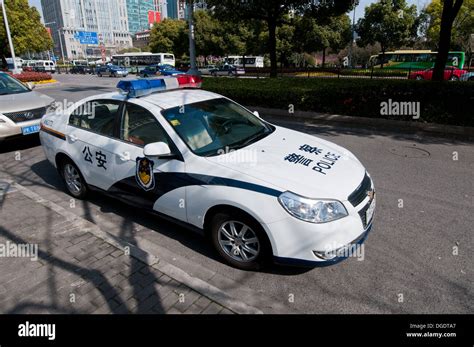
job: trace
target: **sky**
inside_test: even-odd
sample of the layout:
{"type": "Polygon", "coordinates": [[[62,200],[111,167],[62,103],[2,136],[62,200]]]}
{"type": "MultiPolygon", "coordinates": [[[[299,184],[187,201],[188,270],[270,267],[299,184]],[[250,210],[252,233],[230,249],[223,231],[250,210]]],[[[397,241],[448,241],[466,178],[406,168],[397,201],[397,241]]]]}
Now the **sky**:
{"type": "MultiPolygon", "coordinates": [[[[356,23],[358,19],[364,15],[364,8],[370,4],[377,1],[378,0],[360,0],[360,2],[356,9],[355,18],[356,16],[356,23]]],[[[420,10],[431,1],[429,0],[407,0],[407,1],[411,6],[412,4],[417,5],[418,9],[419,10],[420,10]]],[[[28,0],[30,4],[31,5],[37,7],[40,12],[41,13],[42,13],[41,8],[41,1],[39,0],[28,0]]],[[[350,15],[352,20],[352,12],[350,15]]],[[[115,0],[111,0],[109,1],[113,1],[115,0]]]]}

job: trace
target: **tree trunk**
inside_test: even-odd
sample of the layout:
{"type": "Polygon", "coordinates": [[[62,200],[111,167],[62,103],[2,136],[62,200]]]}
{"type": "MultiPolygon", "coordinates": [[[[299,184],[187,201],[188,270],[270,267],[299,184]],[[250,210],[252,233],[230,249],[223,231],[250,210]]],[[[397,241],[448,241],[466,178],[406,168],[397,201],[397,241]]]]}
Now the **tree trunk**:
{"type": "Polygon", "coordinates": [[[444,81],[444,72],[448,56],[451,40],[452,25],[461,5],[462,5],[462,0],[457,0],[453,9],[453,0],[445,0],[443,6],[440,28],[440,32],[438,46],[438,52],[435,63],[432,78],[433,81],[444,81]]]}
{"type": "Polygon", "coordinates": [[[382,52],[381,60],[380,65],[381,69],[383,69],[384,62],[385,56],[385,47],[383,46],[381,46],[382,52]]]}
{"type": "Polygon", "coordinates": [[[270,73],[270,77],[277,77],[277,64],[276,43],[276,23],[273,19],[269,19],[267,22],[269,31],[269,42],[270,58],[271,66],[270,73]]]}

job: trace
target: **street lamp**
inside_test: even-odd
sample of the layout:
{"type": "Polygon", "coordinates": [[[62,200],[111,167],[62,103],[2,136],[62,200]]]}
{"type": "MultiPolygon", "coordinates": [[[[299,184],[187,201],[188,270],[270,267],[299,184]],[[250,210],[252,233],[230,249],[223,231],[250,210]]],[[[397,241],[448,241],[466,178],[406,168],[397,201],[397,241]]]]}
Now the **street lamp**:
{"type": "Polygon", "coordinates": [[[12,72],[16,74],[16,73],[20,73],[20,69],[17,69],[16,60],[13,43],[12,40],[9,26],[8,21],[5,4],[4,5],[4,0],[0,0],[0,4],[2,8],[5,25],[7,37],[8,39],[10,48],[11,56],[13,63],[13,68],[12,72]]]}
{"type": "Polygon", "coordinates": [[[358,0],[353,0],[354,9],[353,10],[352,31],[351,29],[351,40],[349,48],[349,66],[352,67],[353,67],[352,51],[352,47],[354,42],[355,17],[355,13],[358,2],[358,0]]]}
{"type": "Polygon", "coordinates": [[[190,74],[194,75],[198,75],[199,73],[196,66],[196,61],[195,38],[194,34],[193,11],[193,6],[194,1],[192,0],[188,0],[188,13],[189,35],[189,44],[190,60],[191,66],[187,73],[190,74]]]}

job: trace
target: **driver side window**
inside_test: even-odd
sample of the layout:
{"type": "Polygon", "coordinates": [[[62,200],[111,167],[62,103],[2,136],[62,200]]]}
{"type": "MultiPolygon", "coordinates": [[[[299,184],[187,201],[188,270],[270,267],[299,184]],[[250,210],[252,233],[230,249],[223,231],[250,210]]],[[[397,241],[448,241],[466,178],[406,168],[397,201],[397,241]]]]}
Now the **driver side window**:
{"type": "Polygon", "coordinates": [[[150,143],[159,142],[163,142],[169,145],[168,137],[156,118],[147,110],[139,106],[132,104],[127,104],[123,113],[120,125],[120,139],[127,142],[140,146],[144,146],[150,143]]]}

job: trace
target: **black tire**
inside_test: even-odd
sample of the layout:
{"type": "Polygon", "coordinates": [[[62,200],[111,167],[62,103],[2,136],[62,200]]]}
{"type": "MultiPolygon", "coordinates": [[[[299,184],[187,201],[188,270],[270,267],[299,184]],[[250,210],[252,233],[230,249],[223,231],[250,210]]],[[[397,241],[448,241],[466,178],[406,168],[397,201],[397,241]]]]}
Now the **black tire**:
{"type": "Polygon", "coordinates": [[[265,233],[260,224],[246,214],[234,210],[229,212],[221,212],[214,215],[210,224],[210,236],[214,247],[221,257],[231,266],[244,270],[258,270],[268,265],[271,253],[271,246],[265,233]],[[225,246],[221,245],[221,241],[228,242],[229,239],[224,239],[220,230],[222,226],[227,231],[231,230],[229,223],[234,223],[236,232],[242,231],[244,225],[248,227],[247,232],[239,238],[235,239],[236,243],[246,239],[249,240],[256,237],[258,244],[252,242],[243,246],[257,252],[256,256],[244,250],[244,254],[252,255],[247,260],[243,260],[241,253],[241,245],[236,252],[240,254],[229,255],[235,247],[229,245],[225,246]],[[239,256],[241,260],[236,260],[239,256]],[[252,244],[251,248],[247,245],[252,244]]]}
{"type": "Polygon", "coordinates": [[[216,72],[212,72],[211,74],[213,77],[217,77],[217,73],[216,72]]]}
{"type": "Polygon", "coordinates": [[[471,77],[467,80],[470,81],[474,81],[474,75],[473,77],[471,77]]]}
{"type": "Polygon", "coordinates": [[[75,198],[80,199],[85,199],[89,192],[89,189],[84,179],[82,174],[76,165],[69,159],[63,159],[60,163],[59,170],[65,187],[68,194],[75,198]],[[80,189],[76,191],[72,188],[68,179],[69,169],[73,169],[77,174],[77,180],[80,184],[80,189]]]}
{"type": "Polygon", "coordinates": [[[98,77],[102,77],[102,74],[100,73],[98,73],[98,77]]]}
{"type": "Polygon", "coordinates": [[[449,80],[452,81],[459,81],[459,78],[456,76],[454,75],[450,77],[449,80]]]}
{"type": "Polygon", "coordinates": [[[417,80],[423,80],[423,77],[420,75],[418,75],[414,78],[417,80]]]}

